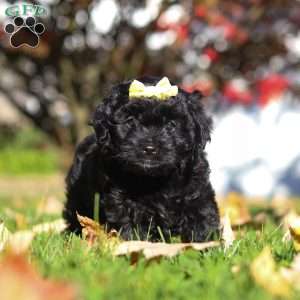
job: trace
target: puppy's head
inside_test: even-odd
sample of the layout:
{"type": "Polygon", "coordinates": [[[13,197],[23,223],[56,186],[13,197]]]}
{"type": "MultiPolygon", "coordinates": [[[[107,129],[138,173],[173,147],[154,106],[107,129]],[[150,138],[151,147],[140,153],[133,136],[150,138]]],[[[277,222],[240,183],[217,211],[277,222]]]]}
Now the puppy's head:
{"type": "MultiPolygon", "coordinates": [[[[129,88],[131,80],[115,86],[109,96],[97,107],[92,120],[92,124],[95,130],[98,145],[102,152],[104,158],[115,162],[124,171],[138,175],[155,176],[166,176],[175,169],[179,169],[185,166],[187,162],[195,158],[199,152],[203,150],[210,137],[211,120],[204,114],[199,93],[189,93],[179,89],[178,94],[163,101],[153,98],[141,98],[129,99],[129,88]]],[[[138,80],[147,85],[155,85],[161,78],[145,77],[138,80]]]]}

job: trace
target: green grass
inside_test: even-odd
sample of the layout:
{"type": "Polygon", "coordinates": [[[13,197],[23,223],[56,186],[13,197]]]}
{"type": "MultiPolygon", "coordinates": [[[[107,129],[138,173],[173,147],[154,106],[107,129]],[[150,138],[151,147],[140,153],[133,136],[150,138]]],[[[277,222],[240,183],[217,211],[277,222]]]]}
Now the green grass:
{"type": "Polygon", "coordinates": [[[0,175],[12,175],[35,174],[51,174],[58,170],[59,163],[58,162],[59,155],[57,150],[53,146],[48,143],[47,137],[38,131],[33,129],[25,129],[16,133],[13,137],[7,138],[0,137],[0,175]]]}
{"type": "MultiPolygon", "coordinates": [[[[131,265],[128,257],[115,258],[109,253],[99,248],[88,250],[86,244],[76,236],[67,236],[56,234],[45,234],[39,235],[34,239],[29,256],[30,261],[34,263],[45,278],[57,279],[73,283],[79,290],[81,294],[80,299],[114,299],[128,299],[132,300],[151,299],[207,299],[211,300],[218,299],[259,299],[266,300],[275,298],[260,287],[253,281],[249,269],[250,264],[267,244],[271,247],[273,256],[279,266],[289,266],[295,254],[291,243],[282,243],[283,232],[271,220],[258,231],[250,227],[241,229],[240,235],[231,248],[225,253],[222,248],[215,248],[201,253],[191,250],[171,259],[162,259],[158,262],[146,262],[142,257],[136,265],[131,265]],[[241,270],[237,273],[231,272],[234,266],[238,266],[241,270]]],[[[14,231],[17,227],[13,220],[5,216],[5,209],[9,202],[11,209],[24,214],[29,221],[28,226],[52,219],[60,215],[45,216],[38,215],[36,211],[37,200],[28,199],[22,203],[0,199],[0,212],[10,230],[14,231]]],[[[300,299],[300,295],[295,295],[294,299],[300,299]]]]}
{"type": "Polygon", "coordinates": [[[55,152],[45,150],[41,156],[41,151],[33,149],[28,149],[8,148],[0,151],[0,174],[11,175],[36,174],[38,173],[43,174],[49,174],[54,173],[57,169],[57,155],[55,152]]]}
{"type": "Polygon", "coordinates": [[[255,232],[251,230],[242,238],[235,242],[234,246],[225,254],[221,247],[201,253],[194,251],[189,251],[172,259],[163,259],[159,262],[146,263],[142,258],[136,266],[131,266],[129,258],[114,258],[108,253],[104,253],[97,248],[87,252],[86,247],[79,238],[73,236],[67,237],[56,235],[41,235],[33,242],[31,257],[38,266],[44,276],[73,282],[79,286],[84,299],[212,299],[274,299],[270,295],[254,283],[249,272],[249,266],[252,260],[258,255],[265,245],[271,245],[274,256],[280,265],[288,265],[294,256],[291,244],[284,245],[281,241],[282,235],[273,225],[268,225],[263,234],[258,240],[255,232]],[[240,272],[234,275],[231,270],[236,265],[240,266],[240,272]]]}

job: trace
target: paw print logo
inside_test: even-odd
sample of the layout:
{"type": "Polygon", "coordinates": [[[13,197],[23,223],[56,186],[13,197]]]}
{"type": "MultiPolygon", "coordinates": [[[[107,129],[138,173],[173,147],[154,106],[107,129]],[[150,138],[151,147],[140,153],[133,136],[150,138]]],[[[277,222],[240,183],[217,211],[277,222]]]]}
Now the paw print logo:
{"type": "Polygon", "coordinates": [[[15,17],[12,23],[7,24],[4,29],[6,33],[10,34],[10,42],[12,46],[16,48],[21,46],[26,45],[30,47],[34,47],[38,46],[39,42],[39,37],[45,30],[45,26],[41,23],[36,23],[35,18],[29,17],[25,20],[21,17],[15,17]]]}

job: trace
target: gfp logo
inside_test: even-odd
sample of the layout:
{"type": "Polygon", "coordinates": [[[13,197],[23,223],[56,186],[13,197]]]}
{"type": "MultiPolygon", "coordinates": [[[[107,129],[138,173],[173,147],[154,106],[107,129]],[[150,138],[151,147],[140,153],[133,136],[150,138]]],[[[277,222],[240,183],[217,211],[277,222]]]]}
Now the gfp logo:
{"type": "Polygon", "coordinates": [[[41,23],[36,21],[35,17],[39,17],[46,16],[47,12],[46,8],[42,6],[38,5],[28,4],[22,3],[22,4],[10,6],[5,10],[5,14],[9,17],[14,17],[13,21],[7,24],[4,29],[6,33],[10,35],[10,42],[11,46],[16,48],[22,46],[28,46],[33,48],[38,46],[39,42],[39,38],[41,34],[45,31],[45,26],[41,23]]]}
{"type": "Polygon", "coordinates": [[[18,4],[10,6],[5,10],[5,15],[9,17],[26,16],[41,17],[46,15],[48,13],[47,12],[46,8],[40,5],[38,5],[22,3],[23,4],[18,4]]]}

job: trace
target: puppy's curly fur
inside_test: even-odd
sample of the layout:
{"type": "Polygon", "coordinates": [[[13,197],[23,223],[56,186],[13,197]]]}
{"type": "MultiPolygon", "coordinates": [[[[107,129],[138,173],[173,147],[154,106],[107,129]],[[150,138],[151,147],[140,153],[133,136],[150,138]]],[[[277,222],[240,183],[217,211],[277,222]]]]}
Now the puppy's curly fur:
{"type": "MultiPolygon", "coordinates": [[[[129,99],[128,91],[131,80],[115,86],[110,94],[96,109],[91,122],[95,132],[84,139],[77,148],[73,164],[66,179],[67,187],[67,200],[63,216],[68,222],[70,231],[80,232],[81,228],[75,213],[93,218],[94,198],[96,193],[100,194],[100,204],[99,221],[110,229],[120,230],[123,239],[130,239],[136,236],[141,239],[159,240],[162,231],[166,240],[171,236],[180,235],[183,242],[206,240],[211,232],[218,231],[219,217],[214,192],[209,181],[209,167],[204,150],[206,143],[210,139],[211,121],[203,111],[200,93],[189,93],[180,89],[178,95],[162,101],[153,98],[141,99],[129,99]]],[[[138,79],[148,85],[155,85],[159,79],[154,77],[145,77],[138,79]]]]}

